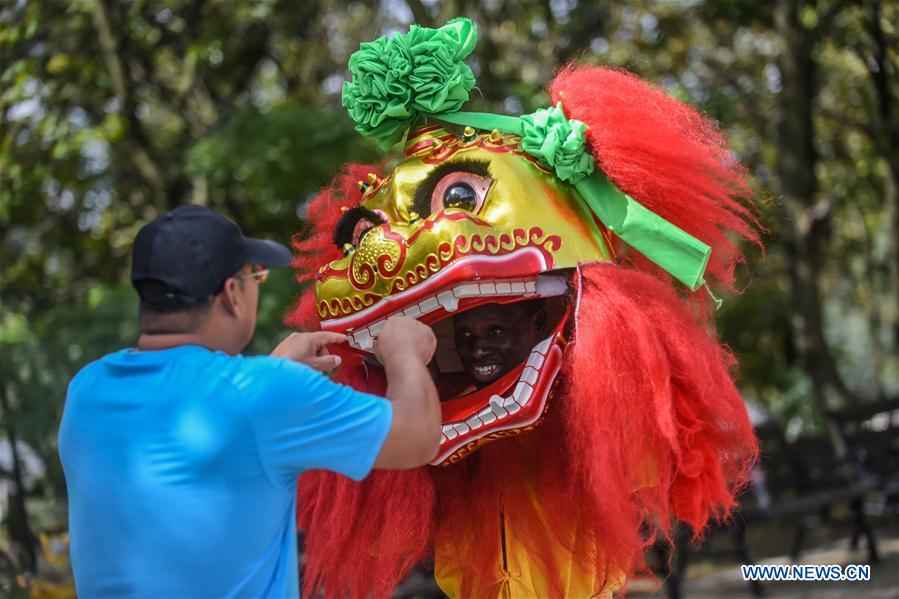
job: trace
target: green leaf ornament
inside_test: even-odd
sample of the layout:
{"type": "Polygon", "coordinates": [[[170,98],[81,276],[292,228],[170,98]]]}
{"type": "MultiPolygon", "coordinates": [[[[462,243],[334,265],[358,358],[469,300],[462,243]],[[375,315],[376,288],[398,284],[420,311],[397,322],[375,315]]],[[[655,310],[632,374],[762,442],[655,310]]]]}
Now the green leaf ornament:
{"type": "Polygon", "coordinates": [[[477,39],[477,29],[474,22],[466,18],[458,18],[437,29],[412,25],[408,33],[396,35],[389,39],[383,36],[371,42],[362,43],[348,63],[353,79],[343,85],[342,103],[355,123],[357,131],[366,136],[376,138],[385,150],[400,139],[418,114],[435,114],[458,111],[468,99],[470,90],[476,85],[474,75],[464,60],[474,49],[477,39]]]}

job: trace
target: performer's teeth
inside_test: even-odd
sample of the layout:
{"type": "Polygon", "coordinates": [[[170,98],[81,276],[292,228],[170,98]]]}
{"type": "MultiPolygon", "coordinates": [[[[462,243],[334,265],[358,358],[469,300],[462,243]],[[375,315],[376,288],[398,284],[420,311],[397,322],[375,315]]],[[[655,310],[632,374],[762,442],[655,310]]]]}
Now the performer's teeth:
{"type": "Polygon", "coordinates": [[[457,430],[450,424],[442,426],[442,431],[443,435],[446,439],[450,440],[454,439],[459,434],[457,430]]]}
{"type": "Polygon", "coordinates": [[[526,286],[524,282],[518,281],[520,282],[514,282],[511,284],[512,292],[516,294],[524,294],[526,291],[526,286]]]}
{"type": "Polygon", "coordinates": [[[448,312],[455,312],[458,308],[458,300],[451,291],[448,291],[441,293],[437,296],[437,300],[442,307],[448,312]]]}

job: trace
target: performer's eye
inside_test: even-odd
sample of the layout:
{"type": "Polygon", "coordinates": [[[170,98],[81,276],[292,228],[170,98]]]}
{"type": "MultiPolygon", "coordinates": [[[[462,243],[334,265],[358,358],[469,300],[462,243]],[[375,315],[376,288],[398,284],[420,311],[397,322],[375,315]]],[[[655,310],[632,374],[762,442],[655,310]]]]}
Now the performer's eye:
{"type": "Polygon", "coordinates": [[[435,187],[431,197],[430,213],[432,214],[447,208],[459,208],[475,213],[479,211],[493,181],[489,178],[473,173],[461,171],[457,171],[444,176],[435,187]]]}
{"type": "Polygon", "coordinates": [[[373,211],[363,207],[357,206],[345,212],[336,225],[333,239],[338,248],[348,254],[355,250],[359,245],[364,237],[370,230],[387,222],[386,216],[379,211],[373,211]]]}
{"type": "Polygon", "coordinates": [[[494,326],[490,328],[488,332],[489,336],[494,337],[500,336],[504,333],[504,329],[498,326],[494,326]]]}

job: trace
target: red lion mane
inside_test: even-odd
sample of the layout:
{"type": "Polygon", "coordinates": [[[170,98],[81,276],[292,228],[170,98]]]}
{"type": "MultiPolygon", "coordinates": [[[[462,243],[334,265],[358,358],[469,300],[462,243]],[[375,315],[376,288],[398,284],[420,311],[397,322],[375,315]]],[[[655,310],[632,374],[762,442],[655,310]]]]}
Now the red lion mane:
{"type": "MultiPolygon", "coordinates": [[[[630,575],[644,570],[643,552],[656,539],[668,539],[676,519],[688,523],[699,536],[710,520],[727,517],[757,455],[756,441],[743,404],[729,372],[736,360],[716,339],[705,316],[659,270],[635,254],[622,265],[601,262],[582,266],[574,337],[566,350],[561,381],[544,423],[532,432],[540,450],[534,462],[508,459],[515,445],[502,441],[491,443],[466,460],[446,468],[425,467],[410,471],[374,471],[360,484],[328,472],[308,472],[299,481],[299,525],[305,532],[307,555],[304,597],[324,591],[327,596],[388,597],[413,566],[429,559],[438,526],[455,540],[449,550],[469,585],[461,593],[470,597],[473,581],[490,579],[498,548],[463,523],[479,521],[481,531],[500,530],[497,496],[502,495],[505,515],[522,526],[542,527],[534,506],[519,484],[527,467],[539,488],[544,518],[551,522],[578,514],[584,527],[595,535],[598,551],[574,552],[582,570],[630,575]]],[[[554,101],[561,99],[567,115],[589,125],[588,141],[600,168],[622,189],[650,209],[713,247],[707,277],[731,289],[734,267],[743,259],[734,239],[741,238],[758,243],[759,228],[749,197],[749,179],[712,123],[692,109],[626,72],[596,67],[568,67],[550,85],[554,101]]],[[[294,241],[299,282],[309,284],[319,267],[341,255],[329,238],[342,209],[362,200],[355,183],[377,168],[351,164],[309,206],[310,235],[294,241]]],[[[384,382],[367,373],[361,359],[347,354],[339,379],[371,392],[384,392],[384,382]]],[[[315,328],[318,320],[310,287],[286,321],[294,327],[315,328]]],[[[547,546],[527,546],[529,555],[553,581],[558,568],[547,546]]]]}

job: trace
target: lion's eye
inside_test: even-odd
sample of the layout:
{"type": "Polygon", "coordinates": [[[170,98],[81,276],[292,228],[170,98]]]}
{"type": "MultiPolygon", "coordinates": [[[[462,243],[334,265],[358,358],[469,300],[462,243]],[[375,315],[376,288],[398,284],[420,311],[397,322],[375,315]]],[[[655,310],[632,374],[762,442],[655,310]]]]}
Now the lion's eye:
{"type": "Polygon", "coordinates": [[[362,239],[369,231],[381,223],[375,223],[368,219],[363,217],[358,220],[353,230],[352,237],[352,246],[359,247],[362,239]]]}
{"type": "Polygon", "coordinates": [[[462,208],[470,211],[474,210],[477,204],[477,196],[475,191],[469,183],[456,183],[447,189],[443,199],[445,207],[462,208]]]}
{"type": "Polygon", "coordinates": [[[343,213],[336,226],[333,237],[335,245],[347,255],[358,247],[363,237],[372,229],[388,222],[387,215],[379,210],[370,210],[361,206],[356,206],[343,213]]]}
{"type": "Polygon", "coordinates": [[[464,171],[455,171],[444,176],[436,186],[432,194],[430,210],[431,214],[447,208],[458,208],[473,212],[478,212],[482,206],[487,193],[493,182],[491,178],[464,171]]]}

